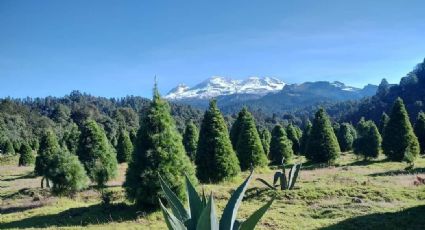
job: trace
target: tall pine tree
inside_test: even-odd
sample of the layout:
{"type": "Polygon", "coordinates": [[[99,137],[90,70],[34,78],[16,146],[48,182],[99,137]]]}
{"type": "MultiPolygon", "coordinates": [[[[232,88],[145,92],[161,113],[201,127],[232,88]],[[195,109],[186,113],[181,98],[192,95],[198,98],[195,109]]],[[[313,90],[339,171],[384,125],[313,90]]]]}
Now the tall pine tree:
{"type": "Polygon", "coordinates": [[[49,169],[51,168],[51,164],[53,157],[57,154],[59,154],[60,148],[56,135],[54,134],[52,130],[48,130],[43,133],[40,142],[38,156],[36,157],[35,168],[34,170],[36,175],[42,176],[41,185],[42,189],[44,186],[44,180],[48,188],[49,186],[49,169]]]}
{"type": "Polygon", "coordinates": [[[413,129],[403,102],[401,98],[397,98],[392,109],[388,123],[385,128],[382,146],[384,154],[391,160],[396,161],[406,161],[409,163],[413,163],[416,158],[419,154],[420,149],[418,140],[416,136],[413,131],[413,129]]]}
{"type": "Polygon", "coordinates": [[[287,138],[286,133],[282,126],[280,125],[276,125],[273,129],[271,135],[270,149],[269,158],[270,159],[272,164],[276,165],[280,165],[282,163],[282,159],[284,159],[285,163],[286,163],[290,162],[293,156],[292,142],[287,138]]]}
{"type": "Polygon", "coordinates": [[[416,121],[415,125],[414,130],[419,142],[421,151],[421,154],[425,154],[425,113],[421,112],[418,115],[417,121],[416,121]]]}
{"type": "Polygon", "coordinates": [[[98,187],[100,188],[104,187],[107,182],[111,179],[115,177],[117,173],[117,161],[116,154],[112,146],[109,142],[103,129],[93,120],[87,120],[81,128],[81,133],[79,142],[79,146],[77,152],[78,157],[85,168],[90,179],[97,184],[98,187]]]}
{"type": "Polygon", "coordinates": [[[291,124],[289,124],[286,128],[286,132],[288,139],[292,141],[293,145],[292,146],[294,154],[299,154],[300,152],[300,139],[302,134],[298,127],[295,126],[291,124]]]}
{"type": "Polygon", "coordinates": [[[117,159],[119,163],[128,162],[131,160],[131,156],[133,152],[133,145],[130,138],[129,134],[126,130],[122,128],[119,134],[117,145],[117,159]]]}
{"type": "Polygon", "coordinates": [[[264,151],[265,155],[268,156],[270,151],[270,147],[271,135],[270,131],[266,128],[264,128],[259,132],[260,136],[260,137],[264,151]]]}
{"type": "Polygon", "coordinates": [[[185,173],[193,183],[197,182],[196,178],[195,167],[191,162],[184,149],[182,142],[182,138],[176,128],[175,122],[171,115],[170,108],[167,102],[161,98],[155,83],[153,98],[142,120],[138,133],[133,157],[129,164],[124,185],[127,196],[130,200],[135,201],[137,205],[147,208],[159,208],[158,195],[163,196],[160,184],[159,176],[169,183],[170,187],[180,199],[185,199],[185,173]]]}
{"type": "Polygon", "coordinates": [[[306,155],[307,155],[307,150],[308,140],[311,133],[312,125],[313,124],[309,121],[308,120],[305,128],[302,134],[302,136],[300,142],[300,150],[301,154],[306,155]]]}
{"type": "Polygon", "coordinates": [[[212,100],[209,105],[209,109],[205,112],[200,131],[198,146],[196,157],[197,173],[199,179],[203,182],[218,182],[236,176],[240,171],[239,161],[234,151],[230,140],[227,126],[221,113],[217,106],[216,101],[212,100]]]}
{"type": "Polygon", "coordinates": [[[265,155],[263,147],[256,127],[254,118],[250,112],[244,107],[239,114],[237,123],[239,124],[238,130],[238,134],[235,148],[240,164],[241,170],[248,170],[251,166],[256,167],[262,167],[268,165],[268,160],[266,155],[265,155]]]}
{"type": "Polygon", "coordinates": [[[318,163],[328,163],[332,165],[339,156],[340,152],[340,148],[335,134],[328,116],[325,111],[325,110],[321,108],[316,112],[312,127],[311,133],[309,139],[307,151],[308,152],[307,157],[312,161],[318,163]]]}
{"type": "Polygon", "coordinates": [[[186,126],[185,131],[183,137],[183,144],[185,148],[187,154],[192,161],[195,161],[196,155],[197,146],[199,134],[198,128],[196,126],[191,120],[186,126]]]}
{"type": "Polygon", "coordinates": [[[379,128],[378,128],[381,135],[383,136],[384,131],[386,126],[387,125],[389,120],[389,117],[384,111],[379,122],[379,128]]]}

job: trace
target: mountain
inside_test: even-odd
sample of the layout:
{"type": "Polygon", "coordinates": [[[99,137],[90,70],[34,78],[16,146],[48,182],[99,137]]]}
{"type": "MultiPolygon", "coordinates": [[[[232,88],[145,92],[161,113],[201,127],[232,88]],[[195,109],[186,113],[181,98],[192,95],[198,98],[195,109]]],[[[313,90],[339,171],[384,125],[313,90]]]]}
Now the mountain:
{"type": "Polygon", "coordinates": [[[189,100],[200,99],[202,100],[214,98],[220,96],[240,94],[249,95],[264,95],[268,93],[280,91],[285,85],[285,83],[278,79],[266,77],[262,78],[256,77],[251,77],[245,80],[233,80],[229,78],[216,76],[210,78],[199,84],[191,88],[183,84],[181,84],[171,90],[165,97],[166,99],[173,100],[189,100]]]}

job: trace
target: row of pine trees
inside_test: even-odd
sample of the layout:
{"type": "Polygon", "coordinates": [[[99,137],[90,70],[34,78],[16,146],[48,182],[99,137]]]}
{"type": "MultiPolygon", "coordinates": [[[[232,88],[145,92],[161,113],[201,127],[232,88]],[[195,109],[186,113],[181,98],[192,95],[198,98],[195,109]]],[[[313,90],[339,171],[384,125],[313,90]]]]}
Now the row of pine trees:
{"type": "Polygon", "coordinates": [[[59,194],[69,194],[87,187],[90,181],[100,189],[104,188],[107,182],[117,176],[117,163],[128,162],[128,166],[124,188],[129,199],[146,208],[158,207],[158,196],[161,190],[159,175],[170,183],[170,187],[180,198],[184,198],[185,175],[194,183],[215,183],[229,179],[248,169],[291,161],[294,155],[303,155],[312,162],[334,164],[341,152],[352,151],[366,159],[375,158],[382,152],[391,160],[413,163],[421,151],[424,153],[425,144],[425,113],[420,113],[413,129],[402,100],[397,98],[389,117],[384,114],[378,128],[373,121],[360,120],[356,127],[348,123],[332,124],[324,109],[318,109],[312,122],[307,124],[303,131],[298,127],[291,124],[285,127],[277,125],[271,130],[257,127],[254,118],[247,108],[243,108],[229,131],[225,121],[215,101],[211,101],[199,129],[192,121],[187,124],[183,136],[178,132],[167,102],[161,98],[155,86],[152,102],[140,121],[141,125],[133,140],[126,130],[121,130],[115,150],[109,142],[103,129],[93,120],[86,121],[75,138],[70,140],[78,143],[66,145],[60,145],[53,131],[48,131],[41,137],[37,158],[28,144],[23,144],[19,165],[35,164],[35,173],[43,178],[40,186],[52,184],[52,191],[59,194]]]}

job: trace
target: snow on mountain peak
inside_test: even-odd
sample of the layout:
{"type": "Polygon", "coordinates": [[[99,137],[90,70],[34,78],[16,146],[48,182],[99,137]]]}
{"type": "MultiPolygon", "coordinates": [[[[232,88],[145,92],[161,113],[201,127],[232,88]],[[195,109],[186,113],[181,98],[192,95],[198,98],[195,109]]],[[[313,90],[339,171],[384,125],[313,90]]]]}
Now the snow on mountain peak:
{"type": "Polygon", "coordinates": [[[219,96],[223,95],[242,94],[255,94],[264,95],[268,93],[282,90],[286,83],[278,79],[269,77],[259,78],[261,77],[250,77],[244,80],[235,80],[228,78],[220,76],[214,76],[190,88],[185,85],[181,84],[170,91],[165,97],[167,99],[177,100],[182,99],[208,99],[219,96]]]}

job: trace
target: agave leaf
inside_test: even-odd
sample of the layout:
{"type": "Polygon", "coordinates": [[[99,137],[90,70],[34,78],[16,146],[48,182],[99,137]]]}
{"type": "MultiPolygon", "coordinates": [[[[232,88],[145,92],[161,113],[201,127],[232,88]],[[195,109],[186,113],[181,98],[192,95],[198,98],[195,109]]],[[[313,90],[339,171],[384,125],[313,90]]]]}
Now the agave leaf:
{"type": "Polygon", "coordinates": [[[242,223],[239,229],[242,230],[254,230],[256,225],[269,208],[272,204],[275,198],[273,197],[272,199],[259,209],[252,214],[247,220],[242,223]]]}
{"type": "Polygon", "coordinates": [[[268,187],[272,189],[276,190],[276,188],[268,183],[268,182],[260,178],[257,178],[257,180],[261,182],[267,186],[268,187]]]}
{"type": "Polygon", "coordinates": [[[206,206],[203,210],[200,216],[197,224],[196,229],[201,230],[219,230],[219,226],[216,214],[213,196],[211,194],[208,202],[206,206]]]}
{"type": "Polygon", "coordinates": [[[205,195],[205,191],[203,188],[202,193],[202,202],[204,209],[206,207],[207,203],[207,199],[205,195]]]}
{"type": "Polygon", "coordinates": [[[276,184],[276,183],[281,176],[282,172],[277,172],[274,174],[273,185],[274,187],[276,184]]]}
{"type": "Polygon", "coordinates": [[[162,211],[165,221],[169,230],[186,230],[186,228],[184,224],[176,217],[171,213],[168,210],[163,204],[159,198],[159,201],[162,211]]]}
{"type": "Polygon", "coordinates": [[[294,176],[297,166],[295,163],[291,168],[288,175],[289,179],[288,177],[288,184],[287,188],[290,189],[294,179],[294,176]]]}
{"type": "Polygon", "coordinates": [[[290,186],[289,189],[293,189],[293,186],[294,188],[296,182],[299,175],[300,170],[301,168],[301,164],[297,165],[296,166],[295,171],[293,176],[291,184],[288,186],[290,186]]]}
{"type": "Polygon", "coordinates": [[[241,226],[242,222],[237,220],[235,220],[233,228],[233,230],[239,230],[241,226]]]}
{"type": "Polygon", "coordinates": [[[196,225],[204,207],[204,206],[197,192],[187,176],[186,174],[186,186],[188,199],[189,207],[190,219],[191,217],[190,223],[191,221],[190,229],[196,229],[196,225]]]}
{"type": "Polygon", "coordinates": [[[244,194],[251,179],[253,174],[252,170],[249,176],[236,190],[232,195],[229,200],[223,212],[220,222],[220,229],[233,229],[233,226],[236,219],[238,209],[242,201],[244,194]]]}
{"type": "Polygon", "coordinates": [[[286,190],[287,186],[287,178],[285,173],[282,173],[280,179],[281,186],[281,190],[286,190]]]}
{"type": "Polygon", "coordinates": [[[161,186],[167,200],[171,208],[173,213],[181,222],[185,222],[186,220],[190,218],[190,216],[182,203],[172,190],[169,187],[165,182],[161,176],[159,174],[160,182],[161,186]]]}

